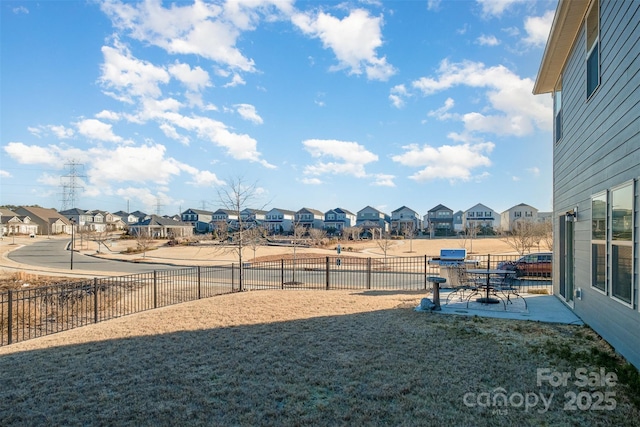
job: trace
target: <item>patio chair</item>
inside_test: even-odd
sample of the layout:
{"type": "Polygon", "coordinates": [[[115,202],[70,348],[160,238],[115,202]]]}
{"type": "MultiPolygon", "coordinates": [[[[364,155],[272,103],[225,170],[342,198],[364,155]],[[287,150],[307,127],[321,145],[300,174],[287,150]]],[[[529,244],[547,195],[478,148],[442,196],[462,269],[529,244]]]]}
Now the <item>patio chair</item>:
{"type": "Polygon", "coordinates": [[[457,297],[459,301],[464,301],[469,299],[471,295],[477,294],[478,290],[477,284],[468,274],[465,266],[460,266],[452,270],[455,275],[455,280],[449,281],[451,282],[451,286],[454,290],[450,292],[444,304],[448,304],[452,297],[457,297]]]}
{"type": "Polygon", "coordinates": [[[502,293],[505,297],[508,305],[509,303],[513,304],[512,297],[518,298],[522,298],[526,309],[527,307],[527,303],[525,298],[519,295],[518,288],[514,286],[514,282],[516,279],[516,273],[515,271],[511,274],[506,275],[500,279],[495,279],[495,283],[493,283],[493,288],[497,291],[502,293]]]}

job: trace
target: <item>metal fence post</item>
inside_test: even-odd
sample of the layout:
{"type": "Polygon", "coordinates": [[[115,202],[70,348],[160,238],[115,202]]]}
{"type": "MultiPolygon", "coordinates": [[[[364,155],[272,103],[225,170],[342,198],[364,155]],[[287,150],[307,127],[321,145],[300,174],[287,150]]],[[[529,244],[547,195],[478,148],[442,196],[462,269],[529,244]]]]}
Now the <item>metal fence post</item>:
{"type": "Polygon", "coordinates": [[[284,289],[284,260],[282,257],[281,262],[281,289],[284,289]]]}
{"type": "Polygon", "coordinates": [[[98,312],[99,314],[98,305],[98,279],[94,277],[94,323],[98,323],[98,312]]]}
{"type": "Polygon", "coordinates": [[[10,290],[8,290],[8,335],[7,333],[8,340],[8,344],[12,344],[12,340],[13,318],[13,292],[10,288],[10,290]]]}
{"type": "Polygon", "coordinates": [[[371,289],[371,282],[372,264],[370,256],[368,259],[367,257],[367,277],[366,275],[367,281],[366,279],[367,285],[367,289],[371,289]]]}
{"type": "Polygon", "coordinates": [[[427,256],[425,253],[424,258],[424,289],[426,292],[427,288],[427,271],[428,267],[427,256]]]}
{"type": "Polygon", "coordinates": [[[201,267],[199,266],[197,266],[197,298],[200,299],[201,299],[201,267]]]}
{"type": "Polygon", "coordinates": [[[234,290],[235,282],[235,263],[232,263],[231,266],[231,275],[232,291],[234,290]]]}
{"type": "Polygon", "coordinates": [[[157,272],[155,269],[153,272],[153,296],[154,308],[157,308],[157,272]]]}
{"type": "Polygon", "coordinates": [[[329,280],[330,274],[330,261],[329,257],[326,257],[326,290],[329,290],[330,288],[330,278],[329,280]]]}

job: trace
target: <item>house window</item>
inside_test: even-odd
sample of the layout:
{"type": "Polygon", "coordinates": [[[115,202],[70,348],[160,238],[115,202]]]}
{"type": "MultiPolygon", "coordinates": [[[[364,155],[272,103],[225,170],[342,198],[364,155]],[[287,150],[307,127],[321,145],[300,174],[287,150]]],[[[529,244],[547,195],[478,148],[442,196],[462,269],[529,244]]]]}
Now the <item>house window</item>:
{"type": "Polygon", "coordinates": [[[587,15],[585,24],[586,30],[586,36],[587,44],[586,49],[587,55],[586,54],[587,99],[591,96],[600,83],[599,66],[599,0],[594,0],[587,15]]]}
{"type": "Polygon", "coordinates": [[[629,183],[611,191],[611,295],[616,298],[631,305],[632,299],[633,277],[633,210],[634,203],[633,190],[633,184],[629,183]]]}
{"type": "Polygon", "coordinates": [[[607,223],[607,196],[606,193],[593,197],[591,202],[592,218],[592,255],[592,271],[591,286],[601,291],[606,292],[607,288],[606,277],[606,268],[607,262],[606,255],[607,223]]]}
{"type": "Polygon", "coordinates": [[[554,107],[554,141],[557,143],[562,137],[562,105],[561,82],[561,77],[560,80],[554,91],[553,95],[554,107]]]}

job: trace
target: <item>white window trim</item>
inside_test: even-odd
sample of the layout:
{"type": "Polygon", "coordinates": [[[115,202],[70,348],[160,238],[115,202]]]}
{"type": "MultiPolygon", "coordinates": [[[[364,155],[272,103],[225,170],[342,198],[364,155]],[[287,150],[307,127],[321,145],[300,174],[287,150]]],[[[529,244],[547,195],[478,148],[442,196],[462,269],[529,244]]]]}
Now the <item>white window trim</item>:
{"type": "Polygon", "coordinates": [[[632,195],[633,199],[632,204],[632,220],[634,221],[631,228],[632,232],[631,239],[629,245],[631,248],[631,256],[632,264],[631,269],[632,277],[630,303],[627,302],[618,298],[613,295],[612,270],[613,270],[611,265],[612,259],[611,255],[613,243],[612,234],[612,227],[608,227],[607,232],[608,236],[607,253],[607,257],[608,269],[607,274],[611,290],[609,297],[620,304],[633,309],[634,302],[636,297],[636,284],[634,280],[636,276],[634,273],[637,268],[635,261],[635,250],[636,204],[635,196],[636,192],[635,180],[630,180],[611,188],[608,195],[607,206],[607,215],[609,218],[612,214],[610,207],[610,200],[613,196],[613,192],[618,189],[631,185],[632,189],[632,195]]]}
{"type": "MultiPolygon", "coordinates": [[[[590,245],[590,263],[593,263],[593,242],[603,242],[605,247],[605,287],[603,291],[593,285],[593,268],[590,269],[590,288],[595,291],[607,297],[610,286],[609,275],[609,250],[608,246],[609,228],[609,196],[608,191],[604,191],[591,196],[591,202],[593,207],[593,199],[604,196],[606,208],[605,209],[605,236],[604,240],[593,240],[593,234],[591,234],[590,245]]],[[[593,209],[591,213],[593,218],[593,209]]]]}

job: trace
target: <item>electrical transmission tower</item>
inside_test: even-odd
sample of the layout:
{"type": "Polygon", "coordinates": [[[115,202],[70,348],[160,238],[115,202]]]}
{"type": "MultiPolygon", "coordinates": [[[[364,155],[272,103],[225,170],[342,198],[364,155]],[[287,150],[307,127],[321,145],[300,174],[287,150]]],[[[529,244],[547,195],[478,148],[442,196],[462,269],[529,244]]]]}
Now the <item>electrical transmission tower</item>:
{"type": "Polygon", "coordinates": [[[70,162],[65,164],[67,171],[66,175],[61,176],[62,198],[62,205],[61,209],[62,211],[74,208],[76,207],[77,195],[78,191],[84,189],[80,184],[80,179],[87,177],[79,171],[83,169],[83,165],[72,159],[70,162]]]}

